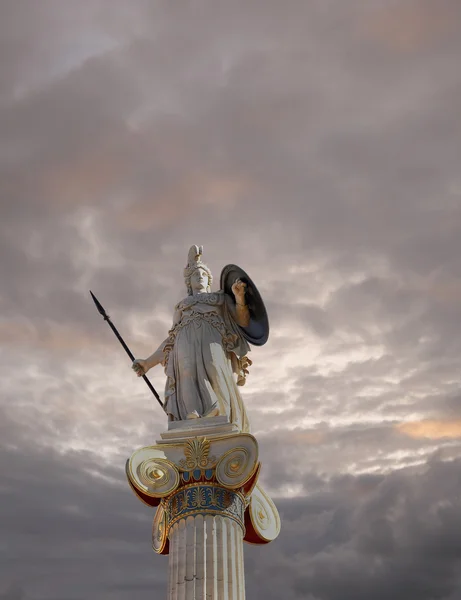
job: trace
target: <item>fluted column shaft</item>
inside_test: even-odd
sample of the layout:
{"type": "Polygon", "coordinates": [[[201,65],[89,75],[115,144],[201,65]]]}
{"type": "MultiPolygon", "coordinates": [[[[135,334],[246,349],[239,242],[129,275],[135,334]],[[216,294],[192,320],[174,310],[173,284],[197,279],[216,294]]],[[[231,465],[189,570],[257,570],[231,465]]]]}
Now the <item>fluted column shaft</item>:
{"type": "Polygon", "coordinates": [[[243,529],[234,519],[219,515],[204,515],[198,514],[179,520],[171,528],[169,534],[170,545],[169,558],[169,581],[168,600],[245,600],[243,548],[243,529]]]}

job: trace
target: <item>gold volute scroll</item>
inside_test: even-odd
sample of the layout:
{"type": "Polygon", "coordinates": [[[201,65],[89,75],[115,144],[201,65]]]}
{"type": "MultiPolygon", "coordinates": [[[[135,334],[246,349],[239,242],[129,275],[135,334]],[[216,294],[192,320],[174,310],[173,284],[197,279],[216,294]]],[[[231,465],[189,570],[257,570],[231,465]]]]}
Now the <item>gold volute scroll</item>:
{"type": "Polygon", "coordinates": [[[128,462],[127,469],[127,475],[132,485],[143,494],[155,498],[160,498],[165,497],[172,493],[177,487],[180,481],[180,476],[176,465],[171,461],[162,457],[160,452],[154,447],[147,447],[136,451],[128,462]]]}
{"type": "Polygon", "coordinates": [[[154,551],[159,554],[163,554],[168,552],[168,548],[166,548],[167,543],[168,539],[167,530],[167,517],[162,502],[158,507],[153,521],[152,534],[152,546],[154,551]]]}
{"type": "Polygon", "coordinates": [[[216,478],[223,486],[232,489],[236,489],[243,486],[253,475],[258,466],[258,453],[257,444],[249,437],[242,441],[245,445],[232,448],[223,453],[216,466],[216,478]]]}
{"type": "Polygon", "coordinates": [[[264,542],[269,542],[275,539],[278,535],[280,531],[280,517],[274,503],[258,483],[254,489],[251,498],[249,508],[249,515],[251,523],[255,533],[260,540],[264,542]]]}

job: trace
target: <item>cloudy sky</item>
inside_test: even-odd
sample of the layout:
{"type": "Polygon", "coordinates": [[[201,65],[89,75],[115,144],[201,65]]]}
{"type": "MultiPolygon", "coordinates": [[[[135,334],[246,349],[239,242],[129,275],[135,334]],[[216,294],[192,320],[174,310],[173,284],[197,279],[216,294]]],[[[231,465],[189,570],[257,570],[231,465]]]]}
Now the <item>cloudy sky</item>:
{"type": "MultiPolygon", "coordinates": [[[[4,0],[0,2],[0,379],[0,600],[131,600],[166,597],[166,558],[153,555],[150,544],[151,511],[135,499],[124,478],[124,462],[136,448],[154,443],[166,426],[165,417],[92,304],[87,290],[94,290],[137,357],[144,357],[156,348],[170,326],[173,305],[185,295],[182,273],[190,244],[202,244],[217,287],[221,268],[232,261],[249,272],[265,299],[271,323],[269,343],[252,351],[253,366],[243,394],[263,461],[262,481],[275,499],[282,517],[282,534],[271,546],[246,548],[247,598],[302,600],[457,600],[461,599],[461,7],[459,0],[189,0],[4,0]]],[[[150,379],[163,392],[164,376],[159,367],[150,379]]]]}

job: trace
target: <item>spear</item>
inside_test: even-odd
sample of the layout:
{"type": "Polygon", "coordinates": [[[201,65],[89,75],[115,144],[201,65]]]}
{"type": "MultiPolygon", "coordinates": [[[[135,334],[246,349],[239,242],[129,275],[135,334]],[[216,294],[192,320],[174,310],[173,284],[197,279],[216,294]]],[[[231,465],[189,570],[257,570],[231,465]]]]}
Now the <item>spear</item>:
{"type": "MultiPolygon", "coordinates": [[[[99,312],[104,318],[104,319],[109,325],[119,341],[132,361],[136,360],[126,344],[116,328],[111,321],[110,317],[90,289],[91,296],[99,312]]],[[[142,377],[158,401],[161,407],[163,408],[163,404],[158,394],[147,377],[144,374],[142,377]]]]}

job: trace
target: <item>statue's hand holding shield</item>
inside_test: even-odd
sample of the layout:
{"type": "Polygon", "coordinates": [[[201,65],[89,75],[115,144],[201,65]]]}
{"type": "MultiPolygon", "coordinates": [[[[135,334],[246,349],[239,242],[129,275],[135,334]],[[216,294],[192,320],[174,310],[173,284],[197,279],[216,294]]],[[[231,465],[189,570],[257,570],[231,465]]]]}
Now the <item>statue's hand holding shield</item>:
{"type": "Polygon", "coordinates": [[[231,288],[232,291],[234,295],[236,302],[236,303],[245,304],[245,295],[247,284],[240,279],[237,279],[233,284],[231,288]]]}

